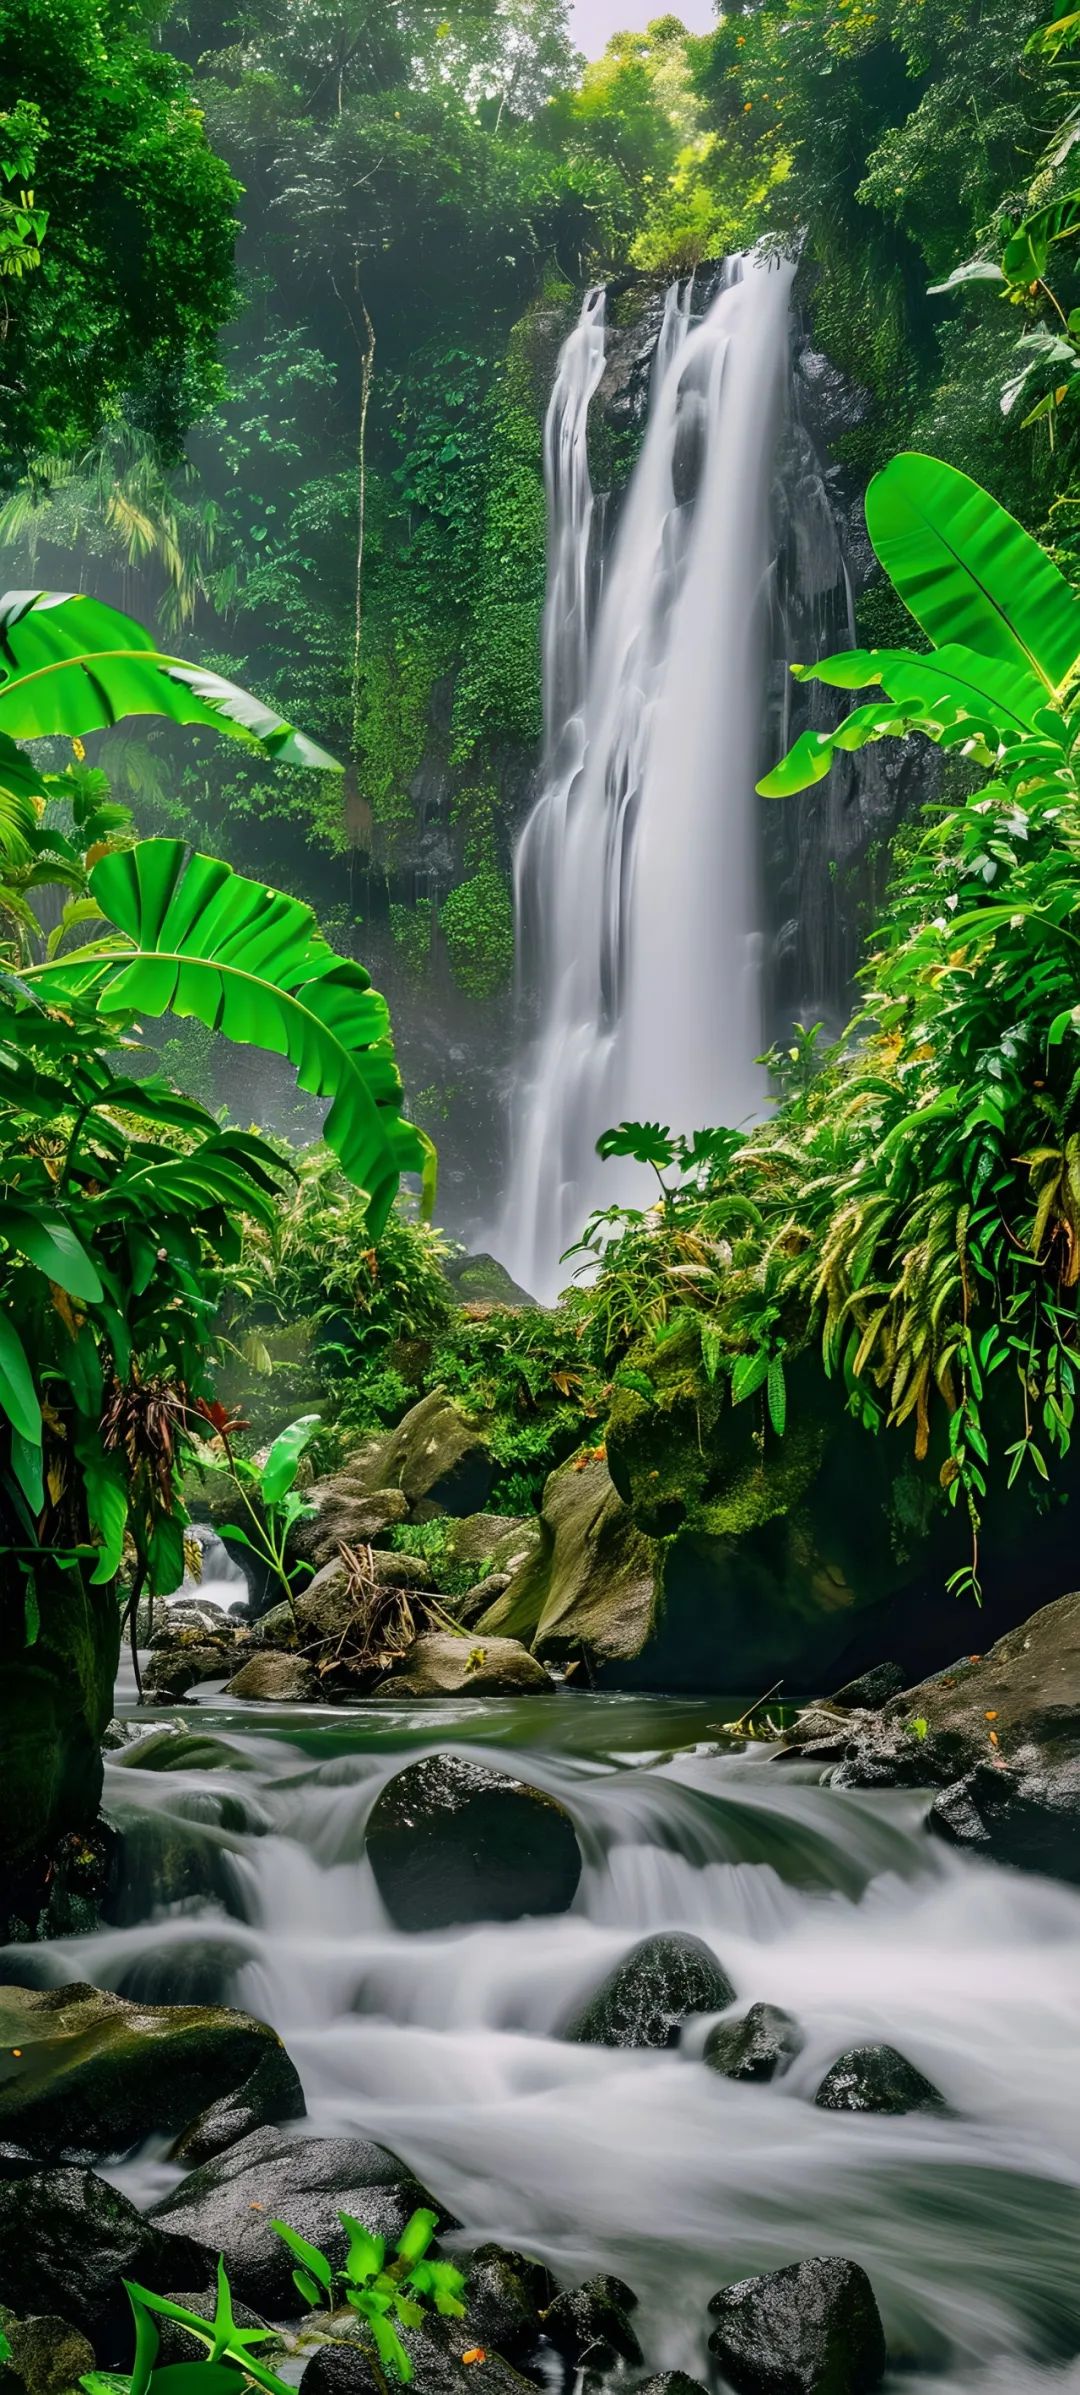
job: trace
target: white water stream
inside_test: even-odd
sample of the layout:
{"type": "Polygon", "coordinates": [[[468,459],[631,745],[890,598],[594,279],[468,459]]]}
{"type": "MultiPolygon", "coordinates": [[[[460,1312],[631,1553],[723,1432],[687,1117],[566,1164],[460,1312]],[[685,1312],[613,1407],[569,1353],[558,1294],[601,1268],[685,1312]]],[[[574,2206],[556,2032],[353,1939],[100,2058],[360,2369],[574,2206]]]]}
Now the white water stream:
{"type": "MultiPolygon", "coordinates": [[[[708,1751],[719,1710],[659,1699],[566,1697],[424,1710],[392,1707],[250,1716],[204,1699],[189,1725],[227,1740],[227,1763],[166,1776],[107,1763],[106,1805],[125,1829],[144,1894],[137,1923],[18,1957],[40,1977],[85,1979],[152,2000],[226,1996],[274,2021],[300,2068],[315,2131],[372,2135],[398,2151],[464,2222],[467,2242],[491,2236],[542,2253],[566,2280],[611,2266],[638,2290],[647,2363],[706,2372],[704,2303],[720,2283],[821,2250],[852,2254],[869,2270],[888,2329],[893,2391],[913,2364],[933,2395],[1076,2395],[1080,2374],[1080,2200],[1080,1892],[971,1862],[927,1839],[919,1798],[835,1792],[760,1752],[708,1751]],[[434,1745],[466,1751],[536,1781],[571,1807],[586,1865],[574,1911],[562,1919],[407,1937],[388,1924],[364,1856],[364,1820],[385,1778],[434,1745]],[[745,2003],[772,2000],[796,2015],[808,2042],[789,2074],[771,2086],[738,2086],[711,2073],[699,2058],[706,2024],[693,2024],[677,2053],[622,2053],[559,2042],[558,2026],[638,1937],[658,1927],[690,1928],[711,1944],[745,2003]],[[875,2038],[894,2042],[947,2096],[948,2116],[851,2117],[815,2110],[812,2093],[843,2046],[875,2038]],[[206,1898],[154,1910],[165,1858],[179,1846],[202,1858],[206,1898]]],[[[150,2154],[124,2165],[119,2177],[142,2201],[171,2183],[176,2169],[150,2154]]]]}
{"type": "Polygon", "coordinates": [[[669,291],[653,371],[648,423],[590,623],[590,595],[600,576],[586,444],[587,413],[604,369],[603,295],[591,291],[559,361],[545,435],[551,547],[544,643],[546,754],[543,790],[520,841],[515,878],[521,976],[535,1003],[539,1030],[520,1077],[511,1126],[511,1177],[496,1245],[516,1278],[540,1298],[551,1299],[568,1276],[558,1261],[594,1207],[640,1190],[640,1174],[598,1163],[595,1140],[620,1118],[660,1119],[679,1131],[751,1118],[763,1107],[760,919],[754,789],[763,740],[770,550],[769,499],[787,381],[791,265],[755,254],[731,261],[704,319],[694,322],[690,282],[669,291]]]}

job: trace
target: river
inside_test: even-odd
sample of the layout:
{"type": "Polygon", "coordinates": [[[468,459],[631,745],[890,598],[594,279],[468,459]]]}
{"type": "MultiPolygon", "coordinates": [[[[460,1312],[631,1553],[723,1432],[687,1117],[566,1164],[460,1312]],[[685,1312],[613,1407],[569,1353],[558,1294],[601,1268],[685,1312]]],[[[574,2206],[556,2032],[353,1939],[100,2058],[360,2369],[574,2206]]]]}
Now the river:
{"type": "MultiPolygon", "coordinates": [[[[611,2267],[640,2294],[639,2332],[650,2365],[707,2374],[705,2301],[721,2283],[820,2251],[850,2254],[869,2271],[888,2331],[892,2388],[915,2366],[928,2395],[1062,2395],[1080,2388],[1080,2244],[1080,1892],[969,1860],[927,1838],[920,1797],[830,1789],[806,1766],[724,1738],[725,1702],[572,1694],[521,1702],[242,1711],[210,1690],[182,1718],[223,1745],[206,1768],[158,1773],[107,1762],[105,1806],[129,1841],[128,1924],[37,1951],[35,1977],[85,1980],[148,2000],[225,1998],[274,2022],[301,2072],[314,2131],[371,2134],[400,2154],[464,2223],[464,2242],[493,2237],[543,2255],[566,2280],[611,2267]],[[574,1910],[558,1919],[409,1936],[389,1925],[364,1856],[364,1821],[382,1785],[409,1758],[438,1749],[469,1752],[556,1794],[572,1812],[586,1864],[574,1910]],[[699,2060],[707,2024],[694,2022],[675,2053],[625,2052],[561,2042],[558,2027],[640,1935],[685,1927],[709,1942],[745,2003],[768,1999],[795,2014],[807,2042],[786,2076],[768,2086],[731,2083],[699,2060]],[[881,2118],[827,2113],[811,2101],[825,2070],[845,2046],[878,2039],[896,2044],[946,2095],[947,2114],[881,2118]],[[162,1907],[154,1891],[174,1883],[179,1854],[190,1893],[162,1907]]],[[[165,2191],[180,2173],[153,2148],[122,2160],[110,2174],[142,2203],[165,2191]]]]}

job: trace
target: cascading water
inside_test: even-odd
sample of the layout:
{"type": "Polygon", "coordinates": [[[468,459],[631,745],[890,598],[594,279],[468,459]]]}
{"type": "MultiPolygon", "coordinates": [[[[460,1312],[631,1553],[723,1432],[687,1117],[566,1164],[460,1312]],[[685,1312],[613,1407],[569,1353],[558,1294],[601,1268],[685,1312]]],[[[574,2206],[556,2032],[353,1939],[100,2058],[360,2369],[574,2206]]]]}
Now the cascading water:
{"type": "Polygon", "coordinates": [[[559,1258],[591,1210],[635,1185],[596,1160],[597,1135],[620,1117],[660,1118],[679,1130],[752,1118],[763,1106],[760,907],[753,786],[762,753],[767,652],[770,492],[788,372],[791,265],[756,254],[732,261],[703,320],[693,322],[691,284],[669,291],[655,362],[647,431],[603,576],[591,635],[587,599],[598,578],[586,445],[587,407],[603,372],[601,296],[592,292],[562,353],[548,417],[546,448],[551,525],[549,595],[544,647],[547,728],[544,788],[518,846],[516,889],[522,975],[537,1002],[540,1032],[523,1072],[511,1132],[511,1175],[498,1245],[516,1279],[545,1299],[561,1285],[559,1258]]]}
{"type": "MultiPolygon", "coordinates": [[[[248,1715],[206,1697],[189,1726],[214,1733],[211,1750],[163,1773],[106,1757],[106,1803],[124,1838],[123,1926],[0,1956],[0,1978],[89,1981],[147,2001],[236,2001],[274,2022],[298,2063],[314,2134],[374,2136],[401,2155],[461,2221],[466,2245],[491,2236],[546,2257],[565,2280],[613,2269],[638,2291],[645,2363],[708,2376],[706,2300],[722,2283],[817,2252],[849,2254],[868,2269],[886,2322],[894,2395],[917,2373],[927,2395],[1072,2395],[1078,2380],[1059,2366],[1080,2350],[1080,2087],[1075,2068],[1080,1891],[986,1865],[926,1837],[923,1797],[820,1787],[808,1767],[716,1741],[718,1711],[704,1703],[569,1695],[440,1708],[390,1706],[248,1715]],[[395,1930],[383,1910],[364,1850],[364,1822],[384,1782],[419,1753],[446,1746],[540,1785],[571,1809],[586,1865],[574,1909],[564,1917],[411,1935],[395,1930]],[[687,1928],[710,1943],[745,2005],[761,1999],[788,2008],[806,2040],[790,2070],[769,2085],[741,2085],[712,2073],[701,2059],[707,2022],[691,2022],[674,2052],[621,2051],[564,2042],[560,2027],[638,1937],[660,1928],[687,1928]],[[944,2093],[947,2112],[891,2117],[832,2114],[812,2102],[822,2074],[845,2046],[879,2038],[896,2044],[944,2093]]],[[[164,2193],[181,2174],[159,2149],[123,2160],[108,2174],[142,2203],[164,2193]]]]}

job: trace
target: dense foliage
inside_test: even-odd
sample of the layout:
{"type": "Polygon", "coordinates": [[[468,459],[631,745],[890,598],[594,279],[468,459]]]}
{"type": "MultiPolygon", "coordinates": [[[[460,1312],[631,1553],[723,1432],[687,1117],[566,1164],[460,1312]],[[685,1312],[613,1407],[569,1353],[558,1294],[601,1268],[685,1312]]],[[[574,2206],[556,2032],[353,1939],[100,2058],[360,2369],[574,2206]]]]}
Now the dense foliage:
{"type": "Polygon", "coordinates": [[[0,895],[7,930],[0,948],[0,1546],[9,1563],[4,1592],[23,1602],[27,1644],[37,1637],[45,1577],[85,1566],[93,1583],[115,1584],[128,1545],[138,1584],[168,1591],[184,1576],[182,1463],[191,1436],[215,1421],[208,1377],[224,1268],[241,1260],[245,1219],[269,1225],[284,1167],[262,1139],[229,1128],[156,1076],[138,1078],[136,1019],[175,1010],[242,1042],[287,1054],[301,1085],[330,1100],[325,1134],[362,1197],[372,1235],[384,1224],[403,1169],[425,1170],[428,1150],[404,1118],[385,1005],[360,967],[325,945],[306,907],[174,842],[141,841],[98,770],[43,777],[18,742],[68,731],[81,755],[83,735],[129,711],[214,727],[249,746],[333,771],[333,760],[238,687],[158,653],[143,628],[94,601],[17,593],[0,602],[6,664],[0,688],[0,895]],[[47,936],[31,900],[52,887],[67,898],[47,936]]]}

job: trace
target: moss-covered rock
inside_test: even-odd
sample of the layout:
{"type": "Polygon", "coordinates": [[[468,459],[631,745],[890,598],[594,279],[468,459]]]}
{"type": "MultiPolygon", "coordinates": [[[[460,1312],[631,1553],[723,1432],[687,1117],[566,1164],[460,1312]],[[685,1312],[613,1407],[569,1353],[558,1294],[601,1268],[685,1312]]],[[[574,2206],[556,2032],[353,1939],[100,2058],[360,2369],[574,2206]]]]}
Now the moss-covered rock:
{"type": "Polygon", "coordinates": [[[447,1522],[445,1552],[451,1563],[482,1567],[484,1575],[515,1568],[540,1541],[540,1529],[535,1517],[504,1516],[492,1513],[478,1513],[447,1522]]]}
{"type": "Polygon", "coordinates": [[[492,1487],[495,1465],[483,1430],[469,1421],[446,1392],[436,1389],[421,1399],[386,1437],[370,1442],[349,1463],[346,1475],[357,1494],[400,1489],[418,1519],[439,1511],[464,1516],[482,1509],[492,1487]]]}
{"type": "Polygon", "coordinates": [[[600,1662],[636,1657],[643,1650],[654,1624],[662,1593],[662,1548],[636,1529],[629,1510],[614,1487],[602,1454],[586,1453],[557,1468],[545,1485],[537,1544],[508,1587],[477,1624],[478,1635],[518,1637],[549,1661],[565,1661],[583,1653],[600,1662]]]}
{"type": "Polygon", "coordinates": [[[511,1696],[555,1693],[555,1684],[538,1659],[516,1640],[434,1632],[417,1638],[390,1675],[378,1682],[374,1694],[387,1697],[436,1698],[447,1696],[511,1696]]]}
{"type": "Polygon", "coordinates": [[[298,2078],[275,2031],[245,2014],[219,2007],[139,2005],[82,1983],[44,1991],[10,1987],[0,1990],[0,2135],[38,2158],[118,2154],[151,2133],[179,2133],[211,2104],[244,2088],[270,2057],[276,2069],[263,2077],[268,2102],[274,2106],[263,2118],[292,2118],[304,2109],[298,2078]]]}

